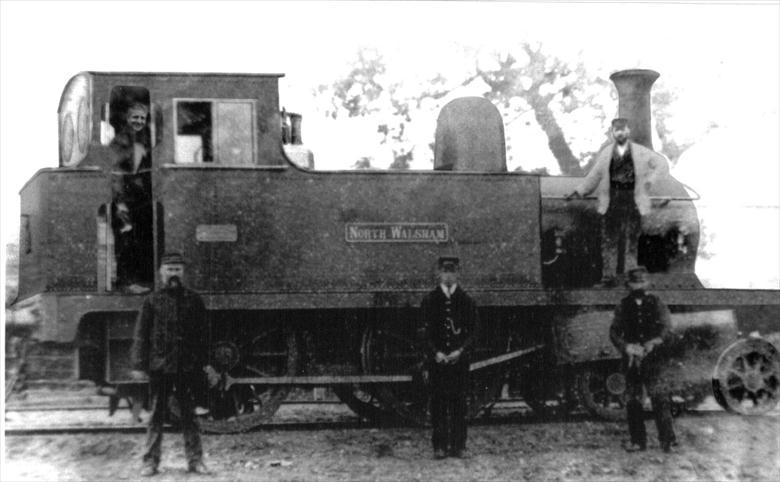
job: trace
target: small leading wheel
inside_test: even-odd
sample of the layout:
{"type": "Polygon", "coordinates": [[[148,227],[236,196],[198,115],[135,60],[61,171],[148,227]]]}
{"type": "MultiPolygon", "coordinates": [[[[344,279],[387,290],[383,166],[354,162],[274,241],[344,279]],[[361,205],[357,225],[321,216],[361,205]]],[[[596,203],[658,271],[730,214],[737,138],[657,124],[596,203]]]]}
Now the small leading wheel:
{"type": "Polygon", "coordinates": [[[712,379],[713,391],[716,400],[727,410],[745,415],[757,415],[767,413],[775,407],[780,397],[780,355],[774,345],[765,340],[752,338],[739,340],[728,347],[719,357],[712,379]]]}
{"type": "Polygon", "coordinates": [[[273,416],[290,391],[290,386],[267,386],[252,384],[226,383],[230,378],[273,376],[293,376],[297,374],[299,357],[297,340],[295,334],[281,329],[272,329],[253,337],[243,344],[236,341],[221,341],[212,346],[212,358],[214,366],[206,397],[209,413],[200,418],[201,427],[205,432],[222,433],[243,432],[252,429],[273,416]]]}
{"type": "Polygon", "coordinates": [[[585,369],[578,375],[577,384],[580,402],[591,414],[603,419],[618,421],[626,418],[626,382],[624,374],[620,371],[620,363],[612,363],[604,366],[592,366],[585,369]]]}

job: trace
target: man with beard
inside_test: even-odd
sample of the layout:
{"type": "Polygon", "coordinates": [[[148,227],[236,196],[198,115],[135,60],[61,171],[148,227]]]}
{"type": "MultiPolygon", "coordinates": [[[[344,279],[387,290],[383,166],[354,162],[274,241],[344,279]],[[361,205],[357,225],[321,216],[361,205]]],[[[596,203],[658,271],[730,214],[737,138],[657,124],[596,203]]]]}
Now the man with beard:
{"type": "Polygon", "coordinates": [[[432,439],[435,460],[448,456],[464,458],[467,433],[467,405],[466,398],[469,387],[469,353],[477,335],[479,321],[476,304],[457,283],[459,259],[455,257],[440,257],[438,263],[439,286],[425,296],[421,304],[421,311],[427,343],[430,372],[431,400],[430,408],[433,428],[432,439]]]}
{"type": "Polygon", "coordinates": [[[133,364],[132,379],[139,380],[149,379],[152,412],[148,427],[146,448],[143,458],[142,476],[151,476],[157,473],[161,455],[163,428],[169,396],[173,393],[179,404],[188,472],[208,473],[202,461],[203,455],[198,425],[194,413],[193,389],[197,384],[207,360],[209,333],[204,302],[198,294],[183,286],[184,261],[180,253],[167,253],[162,257],[159,271],[162,288],[146,297],[136,323],[131,358],[133,364]]]}
{"type": "Polygon", "coordinates": [[[575,190],[566,197],[567,200],[585,196],[595,191],[598,199],[598,212],[601,216],[602,248],[602,283],[607,286],[615,286],[616,278],[622,274],[626,266],[637,266],[637,250],[642,218],[651,212],[650,189],[659,178],[668,174],[669,168],[665,157],[639,144],[629,141],[630,131],[627,119],[617,118],[611,122],[611,132],[614,142],[602,149],[597,156],[593,168],[575,190]]]}
{"type": "Polygon", "coordinates": [[[116,242],[118,279],[129,292],[138,294],[150,291],[143,283],[151,283],[154,277],[153,264],[151,168],[150,153],[151,147],[149,131],[147,127],[148,109],[145,104],[135,103],[128,108],[124,127],[117,133],[110,145],[114,170],[112,176],[114,231],[116,242]]]}
{"type": "Polygon", "coordinates": [[[668,453],[676,442],[672,421],[669,395],[660,379],[660,371],[663,358],[662,346],[668,346],[671,341],[671,328],[670,313],[666,305],[656,296],[647,292],[648,282],[646,269],[641,267],[629,271],[626,284],[630,291],[615,309],[614,319],[610,329],[610,340],[622,355],[625,370],[627,402],[627,414],[630,442],[625,448],[629,452],[646,451],[647,439],[642,403],[644,386],[650,396],[660,443],[662,450],[668,453]]]}

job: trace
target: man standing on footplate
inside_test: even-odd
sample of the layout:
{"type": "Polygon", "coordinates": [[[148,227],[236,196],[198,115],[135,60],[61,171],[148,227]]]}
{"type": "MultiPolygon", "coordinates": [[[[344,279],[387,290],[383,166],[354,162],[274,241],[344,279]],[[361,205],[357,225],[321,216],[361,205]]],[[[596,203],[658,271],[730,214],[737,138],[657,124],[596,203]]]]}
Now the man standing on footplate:
{"type": "Polygon", "coordinates": [[[614,142],[608,145],[599,152],[594,165],[588,174],[581,182],[565,199],[569,200],[595,193],[598,199],[597,212],[601,215],[602,279],[602,285],[610,287],[615,285],[625,269],[637,265],[638,255],[638,241],[641,233],[642,219],[650,214],[652,209],[650,190],[660,179],[668,176],[669,169],[668,162],[664,156],[638,143],[630,142],[629,119],[617,118],[612,120],[611,132],[614,142]]]}
{"type": "Polygon", "coordinates": [[[143,457],[142,477],[156,475],[160,463],[163,428],[169,396],[174,393],[180,408],[180,420],[184,437],[184,444],[188,472],[199,473],[209,473],[202,462],[203,454],[198,425],[194,413],[193,389],[203,375],[202,371],[207,362],[209,332],[204,303],[201,296],[183,286],[184,258],[178,253],[167,253],[162,256],[159,272],[162,288],[149,295],[144,302],[136,323],[132,353],[133,370],[131,374],[135,380],[144,380],[148,372],[151,400],[151,416],[148,427],[146,448],[143,457]]]}
{"type": "Polygon", "coordinates": [[[469,387],[469,365],[470,352],[476,338],[479,322],[476,304],[457,283],[458,279],[459,260],[455,257],[441,257],[438,261],[439,286],[425,296],[420,307],[427,343],[430,373],[431,401],[430,408],[433,428],[432,439],[435,459],[441,459],[448,456],[464,458],[467,433],[467,405],[466,398],[469,387]]]}

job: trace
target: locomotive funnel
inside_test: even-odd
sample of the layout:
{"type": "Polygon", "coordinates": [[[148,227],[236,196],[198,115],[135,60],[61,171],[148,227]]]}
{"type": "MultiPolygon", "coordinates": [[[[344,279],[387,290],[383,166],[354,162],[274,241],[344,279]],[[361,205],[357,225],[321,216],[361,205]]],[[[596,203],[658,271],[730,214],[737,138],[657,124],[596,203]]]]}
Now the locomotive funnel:
{"type": "Polygon", "coordinates": [[[651,98],[650,94],[652,85],[656,81],[660,74],[652,70],[638,69],[630,69],[613,73],[610,77],[617,89],[619,101],[618,116],[628,120],[632,141],[639,143],[653,150],[651,130],[651,98]]]}

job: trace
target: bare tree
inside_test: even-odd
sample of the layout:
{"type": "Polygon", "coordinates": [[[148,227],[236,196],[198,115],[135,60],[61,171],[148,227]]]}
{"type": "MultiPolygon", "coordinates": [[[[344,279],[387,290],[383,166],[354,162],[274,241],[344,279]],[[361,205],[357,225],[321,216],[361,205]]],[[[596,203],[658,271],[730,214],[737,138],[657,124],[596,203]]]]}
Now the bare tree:
{"type": "MultiPolygon", "coordinates": [[[[606,75],[591,72],[580,62],[569,62],[544,51],[540,44],[524,43],[511,52],[494,52],[486,57],[493,59],[489,67],[480,66],[480,52],[464,49],[464,55],[473,65],[472,71],[459,72],[450,78],[440,72],[431,73],[427,81],[410,89],[400,80],[391,80],[385,60],[377,50],[360,50],[349,72],[330,84],[317,87],[316,94],[331,96],[331,105],[325,114],[335,119],[340,115],[351,117],[374,117],[380,138],[379,143],[390,147],[393,154],[392,169],[407,169],[415,156],[415,146],[408,141],[407,129],[426,101],[440,101],[455,90],[476,81],[486,85],[485,97],[491,100],[503,114],[507,127],[530,112],[546,137],[548,147],[563,175],[582,175],[589,170],[599,150],[608,139],[604,136],[586,151],[573,153],[571,134],[565,131],[561,119],[581,109],[587,109],[587,130],[605,134],[616,104],[616,93],[606,75]],[[604,102],[605,92],[609,92],[608,102],[604,102]]],[[[674,163],[692,143],[677,140],[668,126],[671,115],[668,108],[677,95],[662,84],[654,89],[653,102],[656,130],[662,145],[660,149],[674,163]]],[[[354,167],[363,168],[365,161],[358,160],[354,167]]],[[[508,139],[507,149],[514,147],[508,139]]]]}

